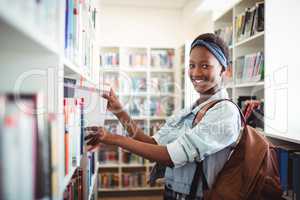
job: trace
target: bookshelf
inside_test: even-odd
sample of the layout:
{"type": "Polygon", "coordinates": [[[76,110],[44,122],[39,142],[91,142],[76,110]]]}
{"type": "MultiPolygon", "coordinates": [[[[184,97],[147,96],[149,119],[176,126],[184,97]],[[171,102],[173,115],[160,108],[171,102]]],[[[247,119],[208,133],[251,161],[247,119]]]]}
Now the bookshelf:
{"type": "MultiPolygon", "coordinates": [[[[237,3],[231,8],[226,11],[214,21],[214,27],[215,33],[222,37],[229,46],[230,54],[230,58],[232,62],[232,67],[225,72],[224,82],[224,86],[227,90],[229,94],[229,97],[237,103],[241,102],[242,105],[247,99],[258,100],[261,104],[259,105],[263,107],[265,97],[264,86],[265,88],[264,77],[264,39],[265,35],[264,28],[264,22],[261,16],[265,15],[260,11],[264,4],[264,1],[248,0],[242,0],[237,3]]],[[[243,110],[246,106],[241,105],[243,110]]],[[[258,128],[264,129],[263,126],[258,128]]]]}
{"type": "MultiPolygon", "coordinates": [[[[181,87],[176,84],[178,79],[176,49],[172,47],[100,47],[100,80],[110,85],[116,92],[124,108],[143,130],[147,134],[153,135],[165,121],[166,117],[170,116],[176,108],[180,108],[180,102],[181,96],[181,87]]],[[[151,162],[117,147],[106,146],[100,149],[99,156],[99,195],[108,195],[116,192],[129,191],[144,191],[163,190],[162,183],[158,185],[151,187],[145,182],[153,166],[151,162]]],[[[122,126],[114,116],[111,114],[106,117],[105,122],[107,129],[116,134],[127,135],[122,126]]]]}
{"type": "Polygon", "coordinates": [[[1,33],[0,40],[1,44],[0,51],[0,73],[2,74],[0,84],[1,113],[0,134],[1,153],[0,174],[0,197],[6,199],[72,199],[69,194],[73,192],[77,194],[79,199],[89,200],[97,198],[97,153],[86,153],[82,139],[84,126],[88,126],[100,122],[95,116],[101,117],[105,103],[99,97],[99,93],[107,90],[106,86],[99,83],[98,50],[95,39],[96,33],[96,19],[97,9],[95,0],[81,1],[61,1],[57,0],[35,1],[15,1],[0,0],[0,29],[1,33]],[[64,102],[67,97],[70,110],[66,109],[64,102]],[[90,102],[93,98],[94,108],[86,104],[80,104],[90,102]],[[27,137],[21,139],[17,133],[24,133],[27,137]],[[66,79],[71,79],[77,83],[65,83],[66,79]],[[11,152],[7,150],[12,147],[16,150],[11,152]],[[65,94],[72,90],[74,94],[65,94]],[[12,142],[17,139],[18,145],[12,142]],[[84,124],[78,123],[82,121],[84,116],[84,124]],[[8,132],[14,133],[7,137],[8,132]],[[23,116],[21,122],[18,116],[23,116]],[[16,160],[12,157],[23,158],[16,160]],[[16,170],[20,171],[15,177],[16,170]],[[66,118],[72,122],[67,123],[66,118]],[[9,123],[1,123],[8,120],[9,123]]]}

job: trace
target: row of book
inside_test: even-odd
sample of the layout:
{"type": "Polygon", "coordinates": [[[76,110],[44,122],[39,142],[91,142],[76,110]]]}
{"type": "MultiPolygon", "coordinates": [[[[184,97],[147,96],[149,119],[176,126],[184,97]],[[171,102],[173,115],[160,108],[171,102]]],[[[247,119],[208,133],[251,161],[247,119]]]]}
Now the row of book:
{"type": "Polygon", "coordinates": [[[75,172],[65,190],[63,194],[63,200],[83,200],[85,195],[84,196],[83,184],[84,186],[83,170],[80,168],[78,168],[75,172]]]}
{"type": "Polygon", "coordinates": [[[235,22],[237,41],[240,41],[258,33],[264,31],[264,2],[257,2],[255,6],[251,8],[247,8],[245,12],[236,17],[235,22]]]}
{"type": "Polygon", "coordinates": [[[1,199],[45,199],[55,197],[58,193],[57,189],[58,183],[58,170],[57,172],[58,163],[57,146],[51,141],[56,141],[57,134],[54,121],[54,117],[43,113],[37,108],[42,108],[43,103],[41,94],[25,94],[4,94],[0,95],[0,184],[0,195],[1,199]]]}
{"type": "Polygon", "coordinates": [[[118,153],[118,149],[114,150],[113,150],[103,147],[104,148],[100,148],[98,152],[98,160],[100,164],[117,164],[119,159],[117,158],[119,157],[118,153]]]}
{"type": "Polygon", "coordinates": [[[151,53],[151,66],[154,67],[168,68],[172,68],[174,65],[175,53],[173,49],[168,49],[170,50],[152,50],[151,53]]]}
{"type": "Polygon", "coordinates": [[[122,105],[126,105],[124,106],[128,107],[128,111],[131,117],[132,116],[146,116],[147,114],[148,107],[147,100],[145,97],[135,97],[124,100],[127,101],[122,105]],[[127,105],[129,106],[126,106],[127,105]]]}
{"type": "Polygon", "coordinates": [[[95,47],[94,44],[94,39],[95,35],[93,34],[95,29],[96,19],[96,9],[93,5],[92,0],[85,1],[71,0],[66,0],[65,25],[65,47],[64,45],[65,52],[65,56],[83,69],[86,74],[91,74],[91,71],[94,57],[93,56],[95,47]]]}
{"type": "Polygon", "coordinates": [[[122,150],[122,162],[125,164],[145,164],[145,159],[139,156],[128,151],[122,150]]]}
{"type": "Polygon", "coordinates": [[[174,99],[169,97],[164,97],[160,98],[151,98],[150,101],[150,116],[171,116],[173,112],[175,107],[174,106],[174,99]]]}
{"type": "Polygon", "coordinates": [[[124,173],[123,171],[122,176],[122,187],[125,188],[129,188],[146,187],[147,185],[147,181],[145,172],[140,172],[124,173]]]}
{"type": "Polygon", "coordinates": [[[105,67],[109,66],[110,67],[114,67],[118,66],[120,62],[119,61],[119,53],[111,52],[107,52],[109,53],[104,53],[100,54],[100,67],[105,67]]]}
{"type": "Polygon", "coordinates": [[[228,46],[231,46],[232,45],[233,37],[233,27],[231,26],[226,26],[228,27],[220,28],[214,31],[216,35],[222,38],[228,46]]]}
{"type": "Polygon", "coordinates": [[[143,53],[137,52],[133,52],[135,53],[130,53],[126,56],[124,58],[124,65],[126,66],[135,68],[136,67],[146,67],[148,62],[148,58],[147,53],[141,52],[143,53]]]}
{"type": "Polygon", "coordinates": [[[71,169],[80,165],[80,160],[83,153],[83,149],[84,143],[83,139],[84,135],[84,129],[83,124],[84,120],[83,113],[84,99],[82,98],[79,99],[75,98],[64,98],[64,116],[65,132],[64,136],[65,152],[65,175],[68,175],[71,169]]]}
{"type": "Polygon", "coordinates": [[[121,84],[120,91],[121,91],[127,94],[133,93],[146,92],[147,90],[147,80],[145,76],[145,75],[143,76],[138,76],[126,77],[122,77],[122,78],[121,82],[124,84],[121,84]]]}
{"type": "MultiPolygon", "coordinates": [[[[165,73],[159,73],[161,74],[156,74],[151,77],[150,84],[150,92],[153,93],[157,94],[158,93],[170,93],[174,92],[175,84],[173,74],[165,73]]],[[[179,88],[180,88],[180,86],[176,87],[179,88]]]]}
{"type": "Polygon", "coordinates": [[[119,177],[118,173],[102,173],[100,172],[98,176],[98,184],[99,188],[118,188],[119,186],[119,177]]]}
{"type": "Polygon", "coordinates": [[[279,160],[279,170],[281,187],[285,195],[288,196],[290,190],[292,191],[293,195],[290,196],[293,198],[296,196],[297,199],[300,194],[300,183],[299,179],[300,175],[299,171],[300,167],[300,146],[296,144],[292,145],[287,145],[279,144],[278,146],[279,150],[277,151],[279,160]]]}
{"type": "Polygon", "coordinates": [[[236,58],[236,72],[235,70],[236,76],[236,82],[238,83],[251,82],[260,81],[264,79],[264,53],[262,52],[257,52],[259,53],[255,53],[236,58]]]}

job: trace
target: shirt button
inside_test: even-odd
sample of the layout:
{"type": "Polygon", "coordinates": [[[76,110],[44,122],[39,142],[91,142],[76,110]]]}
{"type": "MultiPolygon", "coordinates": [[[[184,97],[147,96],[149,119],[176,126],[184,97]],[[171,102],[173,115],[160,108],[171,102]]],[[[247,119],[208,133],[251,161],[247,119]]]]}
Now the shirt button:
{"type": "Polygon", "coordinates": [[[167,187],[170,189],[172,189],[172,185],[171,184],[167,184],[167,187]]]}

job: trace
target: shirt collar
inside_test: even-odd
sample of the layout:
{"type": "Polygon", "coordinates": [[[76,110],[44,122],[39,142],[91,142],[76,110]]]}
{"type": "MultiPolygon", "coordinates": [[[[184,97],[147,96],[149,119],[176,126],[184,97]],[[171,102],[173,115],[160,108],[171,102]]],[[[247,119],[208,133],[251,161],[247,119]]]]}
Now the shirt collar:
{"type": "Polygon", "coordinates": [[[214,100],[225,99],[229,98],[228,97],[228,94],[226,90],[227,89],[221,89],[213,95],[208,99],[197,106],[195,107],[196,102],[189,108],[190,112],[186,114],[194,113],[192,114],[196,115],[201,108],[208,103],[214,100]]]}

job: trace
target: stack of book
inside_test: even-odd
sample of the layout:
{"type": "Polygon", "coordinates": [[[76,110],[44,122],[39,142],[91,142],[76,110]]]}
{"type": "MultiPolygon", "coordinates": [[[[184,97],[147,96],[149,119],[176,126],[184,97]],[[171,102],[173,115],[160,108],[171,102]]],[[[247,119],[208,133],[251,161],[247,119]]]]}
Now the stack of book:
{"type": "Polygon", "coordinates": [[[257,2],[255,6],[251,8],[247,8],[245,12],[236,17],[235,22],[237,41],[237,42],[247,38],[260,32],[264,31],[264,2],[257,2]]]}
{"type": "Polygon", "coordinates": [[[151,66],[153,67],[168,68],[172,68],[174,65],[175,54],[174,50],[170,49],[160,49],[158,50],[152,50],[151,53],[151,66]]]}
{"type": "Polygon", "coordinates": [[[100,54],[100,67],[115,67],[119,65],[119,53],[110,52],[108,53],[104,53],[100,54]]]}
{"type": "Polygon", "coordinates": [[[127,188],[145,187],[147,186],[146,177],[146,176],[145,172],[134,172],[130,173],[123,173],[122,176],[122,187],[127,188]]]}
{"type": "Polygon", "coordinates": [[[118,162],[118,149],[113,149],[115,150],[111,149],[105,148],[100,147],[98,154],[98,160],[100,164],[117,164],[118,162]]]}
{"type": "Polygon", "coordinates": [[[110,172],[112,173],[99,173],[98,178],[98,182],[99,188],[101,188],[105,189],[105,188],[109,189],[114,188],[118,188],[119,186],[119,177],[118,173],[110,172]]]}
{"type": "Polygon", "coordinates": [[[233,33],[233,29],[232,26],[227,26],[229,27],[226,27],[215,30],[215,34],[223,39],[228,46],[231,46],[232,44],[233,33]]]}
{"type": "Polygon", "coordinates": [[[251,82],[262,81],[264,78],[264,56],[263,52],[259,52],[257,53],[251,54],[236,58],[236,82],[239,83],[251,82]]]}

